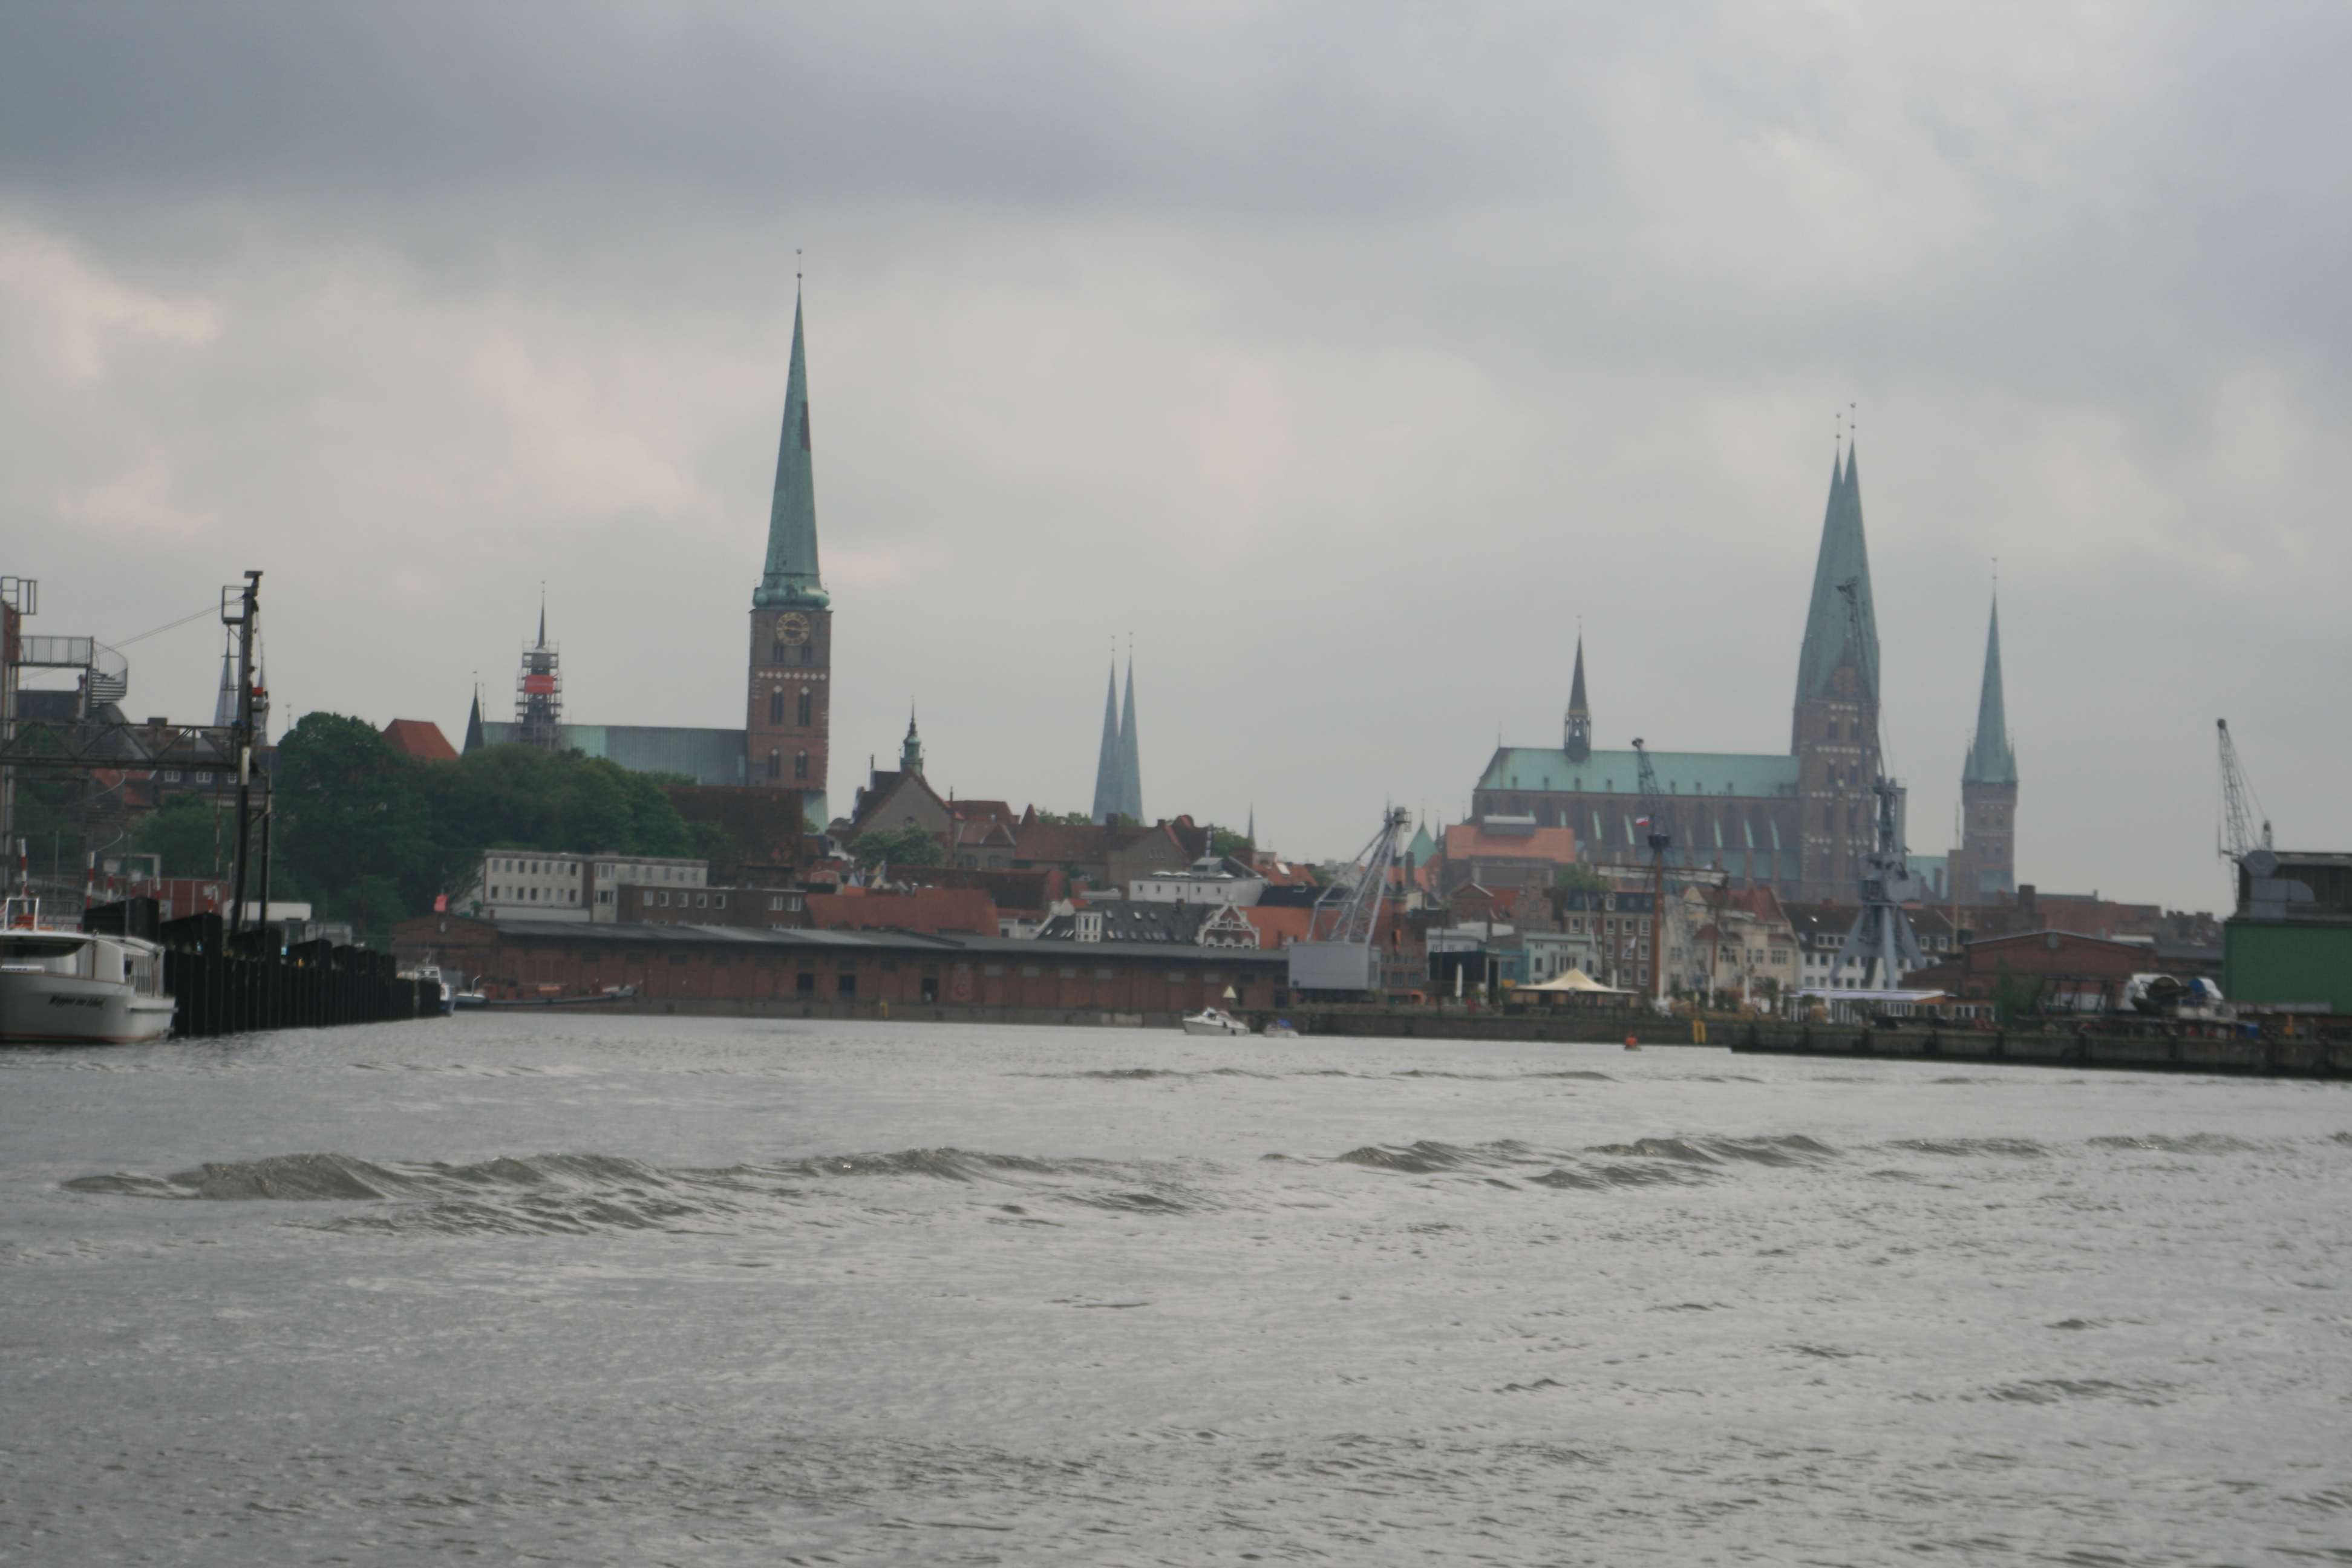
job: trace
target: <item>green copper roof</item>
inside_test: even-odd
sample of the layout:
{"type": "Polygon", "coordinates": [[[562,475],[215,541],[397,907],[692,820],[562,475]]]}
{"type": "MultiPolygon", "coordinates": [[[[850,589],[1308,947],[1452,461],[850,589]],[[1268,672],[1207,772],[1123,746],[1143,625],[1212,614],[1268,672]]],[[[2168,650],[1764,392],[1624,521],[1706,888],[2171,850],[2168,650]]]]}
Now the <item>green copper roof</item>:
{"type": "MultiPolygon", "coordinates": [[[[1593,751],[1583,762],[1571,761],[1565,750],[1547,748],[1505,748],[1497,752],[1475,787],[1482,791],[1554,791],[1631,795],[1638,792],[1638,756],[1632,751],[1593,751]]],[[[1671,752],[1653,750],[1650,753],[1661,790],[1671,795],[1703,795],[1765,798],[1794,795],[1799,777],[1799,760],[1791,755],[1671,752]]]]}
{"type": "Polygon", "coordinates": [[[1996,599],[1991,612],[1975,740],[1964,766],[1963,783],[2013,784],[2018,781],[2015,762],[2006,728],[1996,599]]]}
{"type": "Polygon", "coordinates": [[[1842,474],[1834,464],[1801,652],[1797,700],[1828,695],[1833,672],[1852,656],[1862,679],[1862,696],[1875,700],[1879,652],[1867,560],[1855,449],[1849,447],[1842,474]],[[1838,589],[1848,581],[1856,582],[1863,646],[1857,650],[1849,649],[1853,637],[1847,601],[1838,589]]]}
{"type": "Polygon", "coordinates": [[[754,606],[793,605],[824,608],[830,600],[820,581],[802,311],[796,299],[785,407],[762,582],[754,594],[754,606]]]}

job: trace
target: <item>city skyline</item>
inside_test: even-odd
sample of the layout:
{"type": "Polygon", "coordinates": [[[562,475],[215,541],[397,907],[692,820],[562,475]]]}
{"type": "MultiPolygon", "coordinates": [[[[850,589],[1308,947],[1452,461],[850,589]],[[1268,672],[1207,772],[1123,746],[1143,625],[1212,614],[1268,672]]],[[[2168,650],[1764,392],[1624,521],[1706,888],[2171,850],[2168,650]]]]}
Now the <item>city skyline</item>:
{"type": "MultiPolygon", "coordinates": [[[[274,22],[159,18],[135,41],[71,12],[11,17],[0,147],[0,444],[16,573],[44,580],[41,631],[125,638],[201,606],[247,566],[268,570],[279,722],[314,708],[461,726],[474,679],[499,693],[546,580],[571,715],[592,723],[740,724],[741,605],[767,525],[796,269],[806,268],[827,584],[841,606],[832,743],[845,760],[894,751],[911,694],[941,784],[1071,812],[1089,805],[1099,626],[1132,628],[1151,684],[1151,809],[1259,825],[1286,853],[1345,857],[1391,798],[1455,820],[1493,744],[1551,743],[1582,617],[1599,745],[1782,751],[1824,459],[1849,410],[1871,447],[1871,527],[1891,770],[1911,788],[1914,849],[1945,850],[1973,731],[1995,555],[2011,734],[2027,767],[2015,859],[2020,880],[2198,909],[2222,905],[2211,720],[2227,716],[2283,843],[2323,847],[2350,835],[2344,714],[2308,693],[2352,654],[2326,592],[2352,564],[2340,521],[2348,356],[2325,270],[2344,204],[2315,163],[2345,111],[2317,88],[2347,37],[2332,17],[2231,28],[2190,11],[1731,14],[1399,21],[1293,7],[1259,19],[940,18],[921,45],[874,19],[711,12],[716,36],[593,10],[557,45],[478,17],[428,52],[394,18],[339,11],[274,22]],[[265,58],[328,84],[348,111],[310,123],[265,58]],[[439,96],[416,88],[447,51],[483,67],[439,96]]],[[[131,646],[133,710],[209,713],[219,652],[200,623],[131,646]]]]}

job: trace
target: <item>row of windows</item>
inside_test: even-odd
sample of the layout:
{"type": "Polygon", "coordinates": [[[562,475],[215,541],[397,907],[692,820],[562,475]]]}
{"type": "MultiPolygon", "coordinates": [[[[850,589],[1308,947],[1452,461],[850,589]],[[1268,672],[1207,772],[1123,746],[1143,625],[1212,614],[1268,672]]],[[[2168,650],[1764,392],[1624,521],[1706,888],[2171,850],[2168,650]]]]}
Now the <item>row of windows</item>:
{"type": "Polygon", "coordinates": [[[555,875],[578,876],[580,868],[577,863],[508,858],[492,858],[487,868],[489,871],[525,875],[555,875]]]}
{"type": "MultiPolygon", "coordinates": [[[[811,692],[803,688],[797,695],[797,723],[805,728],[813,723],[813,704],[811,692]]],[[[785,694],[781,688],[771,692],[770,724],[780,725],[784,722],[785,694]]]]}
{"type": "MultiPolygon", "coordinates": [[[[771,750],[767,755],[766,774],[771,780],[782,777],[782,763],[781,751],[771,750]]],[[[797,780],[805,780],[809,775],[809,753],[805,749],[795,752],[793,775],[797,780]]]]}
{"type": "MultiPolygon", "coordinates": [[[[681,889],[677,894],[677,907],[713,908],[727,908],[727,895],[723,892],[689,894],[681,889]]],[[[670,890],[647,889],[643,891],[641,904],[644,908],[668,907],[672,904],[670,890]]],[[[772,901],[772,908],[782,907],[772,901]]]]}
{"type": "Polygon", "coordinates": [[[793,645],[776,640],[772,645],[771,663],[776,665],[811,665],[816,663],[814,643],[793,645]]]}
{"type": "Polygon", "coordinates": [[[532,901],[557,901],[575,903],[579,900],[577,888],[553,889],[528,888],[509,885],[504,887],[493,886],[488,889],[487,896],[489,900],[532,901]],[[557,898],[559,891],[563,897],[557,898]]]}

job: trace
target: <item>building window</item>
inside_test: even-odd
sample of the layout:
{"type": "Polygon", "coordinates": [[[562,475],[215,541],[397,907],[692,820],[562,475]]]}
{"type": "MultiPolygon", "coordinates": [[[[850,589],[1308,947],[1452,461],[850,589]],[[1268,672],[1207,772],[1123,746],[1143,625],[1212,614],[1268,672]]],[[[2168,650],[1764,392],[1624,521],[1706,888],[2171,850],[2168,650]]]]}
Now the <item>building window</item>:
{"type": "Polygon", "coordinates": [[[809,756],[805,749],[796,752],[794,769],[794,776],[796,780],[806,780],[809,773],[809,756]]]}
{"type": "Polygon", "coordinates": [[[837,995],[843,999],[854,999],[856,994],[856,976],[853,973],[843,973],[837,976],[837,995]]]}
{"type": "Polygon", "coordinates": [[[767,755],[767,776],[772,779],[780,778],[782,774],[782,762],[780,751],[772,750],[767,755]]]}
{"type": "Polygon", "coordinates": [[[1064,966],[1059,969],[1058,977],[1065,979],[1074,979],[1077,977],[1077,971],[1076,967],[1070,966],[1064,966]]]}
{"type": "Polygon", "coordinates": [[[695,907],[699,908],[708,908],[708,895],[698,893],[695,897],[695,907]]]}
{"type": "Polygon", "coordinates": [[[1001,977],[1003,972],[1002,965],[992,964],[983,966],[983,975],[987,977],[1001,977]]]}
{"type": "Polygon", "coordinates": [[[783,694],[780,688],[772,691],[769,721],[772,725],[781,725],[783,721],[783,694]]]}
{"type": "Polygon", "coordinates": [[[725,893],[714,894],[714,906],[723,910],[726,906],[726,897],[725,893]]]}
{"type": "Polygon", "coordinates": [[[803,996],[814,996],[815,990],[815,975],[812,973],[801,973],[796,977],[795,990],[797,994],[803,996]]]}
{"type": "Polygon", "coordinates": [[[800,691],[798,697],[798,724],[803,728],[811,725],[813,702],[811,690],[803,687],[800,691]]]}
{"type": "Polygon", "coordinates": [[[1041,973],[1041,968],[1036,965],[1024,965],[1022,973],[1024,977],[1038,977],[1041,973]]]}

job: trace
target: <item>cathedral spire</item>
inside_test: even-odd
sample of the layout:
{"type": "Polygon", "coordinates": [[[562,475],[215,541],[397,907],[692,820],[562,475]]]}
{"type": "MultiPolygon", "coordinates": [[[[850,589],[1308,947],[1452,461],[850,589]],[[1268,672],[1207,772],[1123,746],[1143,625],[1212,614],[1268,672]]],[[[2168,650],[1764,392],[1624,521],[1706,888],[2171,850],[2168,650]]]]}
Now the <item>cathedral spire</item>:
{"type": "Polygon", "coordinates": [[[1114,653],[1107,683],[1106,705],[1091,816],[1099,824],[1108,824],[1121,808],[1119,729],[1116,658],[1114,653]]]}
{"type": "Polygon", "coordinates": [[[754,607],[788,605],[821,609],[830,602],[819,574],[802,307],[797,293],[785,403],[766,555],[761,582],[754,595],[754,607]]]}
{"type": "Polygon", "coordinates": [[[1859,684],[1854,695],[1866,703],[1877,700],[1878,645],[1859,489],[1857,449],[1850,441],[1843,466],[1834,463],[1801,658],[1797,701],[1829,695],[1836,670],[1850,663],[1859,684]],[[1856,647],[1852,616],[1842,587],[1854,583],[1862,641],[1856,647]]]}
{"type": "Polygon", "coordinates": [[[1997,596],[1990,616],[1976,733],[1963,770],[1963,783],[2012,784],[2017,783],[2016,764],[2006,728],[1998,616],[1997,596]]]}
{"type": "Polygon", "coordinates": [[[1140,795],[1139,751],[1132,647],[1130,647],[1119,739],[1121,798],[1118,809],[1139,824],[1145,821],[1140,795]]]}
{"type": "Polygon", "coordinates": [[[1564,723],[1564,749],[1570,763],[1582,763],[1591,755],[1591,724],[1587,700],[1582,642],[1580,632],[1578,638],[1570,698],[1564,723]]]}

